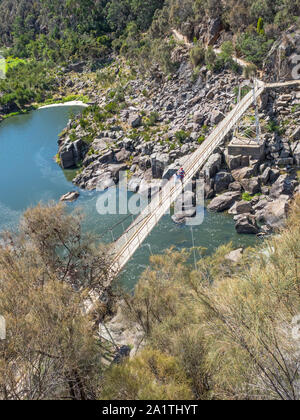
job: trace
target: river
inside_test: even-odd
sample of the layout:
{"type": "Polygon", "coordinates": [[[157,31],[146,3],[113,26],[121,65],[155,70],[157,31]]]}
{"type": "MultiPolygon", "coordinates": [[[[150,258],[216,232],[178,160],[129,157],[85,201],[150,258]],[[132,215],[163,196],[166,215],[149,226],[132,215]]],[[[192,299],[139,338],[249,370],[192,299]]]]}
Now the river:
{"type": "MultiPolygon", "coordinates": [[[[53,200],[58,201],[63,194],[78,189],[70,182],[75,171],[63,171],[56,163],[54,157],[57,152],[57,145],[58,135],[67,124],[70,114],[78,112],[82,109],[78,106],[66,106],[41,109],[28,114],[12,117],[3,121],[0,126],[0,230],[17,228],[20,217],[25,209],[38,203],[53,200]]],[[[127,266],[122,275],[122,281],[128,289],[133,289],[141,273],[148,264],[150,253],[160,253],[171,246],[181,249],[192,247],[192,241],[191,228],[175,225],[169,216],[164,216],[148,238],[145,244],[136,253],[127,266]]],[[[213,214],[205,211],[204,224],[193,228],[195,246],[206,248],[208,253],[212,252],[219,246],[230,241],[237,247],[254,245],[257,241],[256,237],[247,235],[238,235],[235,231],[232,217],[226,214],[213,214]]],[[[67,204],[72,209],[79,206],[85,214],[84,228],[95,233],[100,237],[107,228],[123,219],[125,215],[98,215],[96,208],[96,202],[100,193],[80,191],[80,197],[76,203],[67,204]]],[[[112,239],[111,234],[105,234],[102,239],[107,243],[112,239]]]]}

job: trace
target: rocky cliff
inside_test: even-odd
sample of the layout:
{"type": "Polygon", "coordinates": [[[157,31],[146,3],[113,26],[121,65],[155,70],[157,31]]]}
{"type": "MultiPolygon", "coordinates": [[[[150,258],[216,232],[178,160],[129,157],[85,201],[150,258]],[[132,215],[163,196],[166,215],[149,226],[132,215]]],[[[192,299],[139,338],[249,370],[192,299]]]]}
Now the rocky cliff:
{"type": "MultiPolygon", "coordinates": [[[[82,117],[69,122],[68,128],[60,139],[60,161],[65,168],[81,165],[79,172],[73,182],[80,187],[91,190],[96,188],[105,189],[118,182],[120,171],[128,171],[129,189],[147,195],[150,188],[155,189],[162,178],[169,179],[187,159],[236,102],[237,94],[236,86],[244,81],[243,77],[228,70],[213,74],[204,65],[196,75],[189,61],[186,48],[180,44],[173,54],[180,63],[177,72],[171,77],[166,77],[158,71],[150,77],[145,79],[137,75],[126,83],[123,91],[122,106],[115,113],[106,115],[105,123],[97,124],[98,110],[85,111],[88,124],[82,125],[82,117]]],[[[244,142],[255,141],[255,123],[254,110],[250,110],[240,123],[237,132],[230,134],[222,146],[217,149],[199,175],[205,181],[205,198],[213,201],[208,205],[211,211],[229,211],[235,216],[238,233],[259,233],[261,224],[265,225],[263,232],[281,226],[287,212],[289,202],[298,187],[297,169],[300,165],[300,91],[296,86],[267,91],[260,100],[261,142],[264,146],[264,153],[259,159],[244,155],[231,156],[226,148],[235,136],[242,138],[244,142]]],[[[97,109],[106,110],[112,107],[113,88],[109,88],[104,95],[94,94],[97,109]]],[[[119,63],[110,66],[110,72],[119,77],[119,63]]],[[[186,213],[175,222],[185,222],[192,214],[186,213]]]]}

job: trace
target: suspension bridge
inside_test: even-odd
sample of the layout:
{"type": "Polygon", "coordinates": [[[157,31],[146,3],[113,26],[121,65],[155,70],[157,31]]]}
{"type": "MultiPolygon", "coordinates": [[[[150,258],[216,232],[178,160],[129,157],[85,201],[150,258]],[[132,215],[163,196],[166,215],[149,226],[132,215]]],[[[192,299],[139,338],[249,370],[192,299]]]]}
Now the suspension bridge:
{"type": "Polygon", "coordinates": [[[300,81],[295,80],[287,82],[266,84],[259,80],[255,79],[253,90],[249,91],[231,111],[219,124],[197,150],[191,155],[187,157],[185,163],[183,164],[186,174],[183,184],[179,183],[175,184],[173,179],[167,182],[153,197],[149,204],[123,233],[120,238],[114,241],[111,248],[112,262],[111,268],[114,275],[118,274],[124,267],[167,211],[180,195],[185,186],[190,182],[203,167],[213,152],[222,142],[225,138],[236,125],[248,109],[253,105],[257,108],[257,100],[266,89],[271,89],[279,87],[300,86],[300,81]]]}

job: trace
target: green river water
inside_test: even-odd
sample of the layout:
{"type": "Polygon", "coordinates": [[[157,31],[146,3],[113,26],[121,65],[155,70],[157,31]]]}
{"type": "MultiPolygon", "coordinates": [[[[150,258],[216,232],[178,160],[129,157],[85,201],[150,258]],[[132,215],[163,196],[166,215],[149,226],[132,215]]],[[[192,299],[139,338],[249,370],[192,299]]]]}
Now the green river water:
{"type": "MultiPolygon", "coordinates": [[[[58,135],[66,125],[71,112],[75,113],[80,111],[80,107],[64,106],[37,110],[29,114],[17,116],[4,120],[0,125],[0,230],[17,228],[19,219],[22,213],[27,207],[35,205],[39,202],[57,201],[64,194],[77,188],[71,183],[73,172],[61,170],[54,160],[57,150],[58,135]]],[[[164,217],[149,236],[144,244],[136,253],[127,266],[122,275],[122,280],[128,289],[133,289],[141,273],[148,264],[150,252],[155,253],[160,253],[171,246],[181,249],[192,247],[191,231],[189,227],[175,225],[169,215],[164,217]]],[[[258,240],[253,236],[236,234],[232,217],[226,214],[213,214],[205,211],[204,223],[193,228],[195,241],[195,245],[207,248],[207,252],[212,252],[219,246],[230,241],[237,247],[254,245],[258,240]]],[[[76,203],[68,204],[70,209],[80,206],[86,216],[84,224],[85,229],[92,231],[101,237],[102,233],[110,226],[125,218],[124,215],[98,215],[96,208],[96,202],[100,193],[80,191],[80,198],[76,203]]],[[[113,238],[106,234],[103,238],[107,243],[113,238]]],[[[114,235],[122,232],[117,230],[114,235]]]]}

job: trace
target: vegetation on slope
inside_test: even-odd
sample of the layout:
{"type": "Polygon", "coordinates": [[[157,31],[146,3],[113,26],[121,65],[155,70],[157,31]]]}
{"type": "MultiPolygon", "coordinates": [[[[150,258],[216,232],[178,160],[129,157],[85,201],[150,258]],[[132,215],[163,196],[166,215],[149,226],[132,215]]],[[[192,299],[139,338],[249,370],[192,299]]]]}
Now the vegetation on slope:
{"type": "MultiPolygon", "coordinates": [[[[142,276],[136,288],[134,297],[125,297],[127,316],[144,331],[148,352],[159,351],[166,356],[176,358],[178,368],[186,373],[187,384],[195,399],[276,399],[291,400],[300,398],[299,377],[299,335],[294,321],[300,312],[299,240],[300,236],[300,197],[297,196],[286,230],[264,243],[261,249],[248,250],[237,265],[224,258],[231,250],[230,245],[221,247],[212,257],[203,258],[198,262],[197,271],[186,267],[187,254],[171,250],[164,255],[151,257],[151,266],[142,276]]],[[[133,393],[133,375],[139,377],[139,370],[135,368],[137,360],[133,359],[107,373],[108,393],[105,385],[104,396],[114,398],[119,392],[124,397],[133,393]],[[121,377],[125,379],[120,383],[116,378],[121,377]]],[[[165,376],[163,383],[169,382],[165,376]]],[[[149,391],[150,398],[154,395],[149,391]]],[[[143,358],[143,352],[138,358],[143,358]]]]}
{"type": "Polygon", "coordinates": [[[2,19],[0,30],[0,46],[3,50],[2,54],[14,58],[27,59],[28,63],[19,63],[14,71],[8,72],[6,81],[1,81],[0,85],[2,114],[22,109],[25,104],[49,98],[57,88],[50,79],[59,77],[60,69],[71,63],[84,62],[92,68],[100,65],[112,51],[123,55],[130,60],[131,65],[137,64],[142,71],[148,71],[153,65],[157,65],[166,73],[172,72],[176,66],[171,58],[175,43],[170,37],[170,28],[176,28],[197,41],[199,27],[206,29],[211,19],[218,18],[232,40],[227,42],[221,55],[218,59],[209,50],[204,58],[203,45],[195,46],[195,50],[191,58],[196,67],[204,59],[210,68],[217,70],[225,66],[235,69],[236,65],[230,58],[233,52],[260,66],[274,42],[282,32],[295,22],[300,10],[300,0],[262,0],[228,0],[221,2],[216,0],[110,0],[0,0],[0,12],[2,19]],[[33,83],[30,71],[38,82],[33,83]]]}
{"type": "MultiPolygon", "coordinates": [[[[21,222],[19,234],[7,233],[2,235],[0,250],[0,314],[5,317],[7,328],[7,339],[0,342],[0,399],[16,400],[65,399],[95,399],[94,392],[100,384],[103,367],[103,358],[110,349],[96,339],[91,321],[84,313],[83,309],[90,290],[98,290],[103,288],[103,283],[107,278],[108,259],[104,247],[95,247],[93,238],[81,232],[81,217],[78,213],[71,215],[64,211],[64,206],[60,205],[39,206],[26,212],[21,222]]],[[[104,304],[97,309],[100,318],[110,309],[104,304]]]]}
{"type": "MultiPolygon", "coordinates": [[[[295,321],[300,312],[300,277],[299,273],[300,237],[300,196],[295,201],[286,229],[263,244],[261,248],[247,250],[239,263],[234,264],[225,257],[231,249],[231,244],[220,247],[213,256],[200,258],[196,270],[187,265],[188,254],[171,249],[163,255],[152,257],[150,266],[141,277],[134,296],[124,295],[123,315],[143,331],[145,348],[133,358],[117,365],[110,363],[113,358],[112,347],[97,338],[92,321],[83,310],[89,290],[101,288],[106,278],[108,264],[105,249],[93,247],[91,239],[81,233],[79,216],[66,214],[62,206],[39,206],[26,212],[18,235],[7,233],[0,248],[0,311],[7,320],[7,339],[0,342],[0,393],[2,399],[166,399],[276,399],[291,400],[300,398],[299,379],[299,334],[295,321]]],[[[112,308],[103,303],[97,310],[99,321],[103,321],[112,308]]]]}

